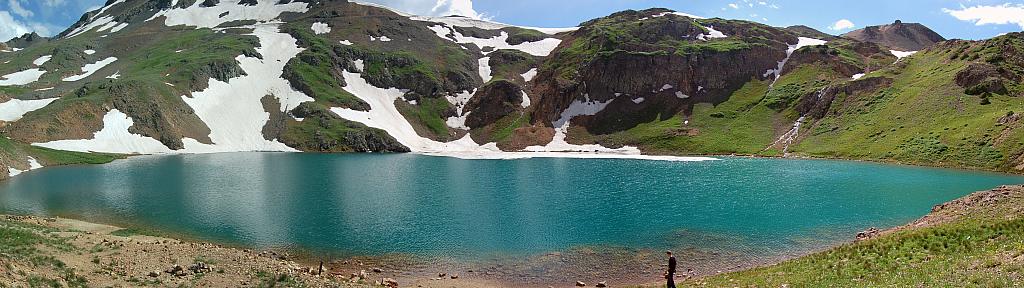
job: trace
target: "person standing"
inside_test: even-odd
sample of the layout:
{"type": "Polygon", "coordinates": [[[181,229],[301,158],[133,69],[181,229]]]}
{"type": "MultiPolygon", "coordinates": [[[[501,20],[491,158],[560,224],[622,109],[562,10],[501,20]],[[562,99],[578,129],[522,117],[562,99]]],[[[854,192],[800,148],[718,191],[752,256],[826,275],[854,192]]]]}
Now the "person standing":
{"type": "Polygon", "coordinates": [[[667,282],[667,288],[676,288],[674,281],[674,275],[676,271],[676,265],[677,267],[676,259],[673,255],[671,251],[665,251],[669,258],[668,269],[665,275],[667,282]]]}

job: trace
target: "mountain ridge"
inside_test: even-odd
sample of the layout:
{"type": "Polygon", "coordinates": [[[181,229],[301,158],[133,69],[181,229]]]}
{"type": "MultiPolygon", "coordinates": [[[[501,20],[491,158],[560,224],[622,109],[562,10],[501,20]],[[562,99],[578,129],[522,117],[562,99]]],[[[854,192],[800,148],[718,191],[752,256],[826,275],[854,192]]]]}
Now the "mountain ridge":
{"type": "MultiPolygon", "coordinates": [[[[421,17],[347,1],[267,1],[117,0],[87,14],[55,38],[34,38],[24,50],[0,53],[0,94],[12,100],[0,104],[33,103],[33,108],[13,111],[1,133],[16,143],[38,147],[117,153],[199,153],[221,151],[413,152],[461,157],[608,156],[723,154],[835,157],[1012,171],[1024,160],[1016,124],[999,119],[1023,109],[1009,100],[1020,95],[1019,33],[981,41],[938,41],[909,58],[881,41],[862,41],[849,36],[835,37],[805,26],[773,27],[750,21],[702,18],[666,9],[628,10],[584,22],[576,28],[537,29],[456,17],[421,17]],[[903,106],[909,100],[949,113],[969,115],[968,132],[949,133],[948,124],[964,120],[926,120],[920,129],[907,129],[892,120],[918,116],[903,106]],[[924,86],[957,101],[951,107],[943,98],[920,96],[924,86]],[[914,148],[933,152],[936,159],[914,156],[914,148]],[[862,145],[869,149],[853,149],[832,141],[862,145]],[[885,131],[863,131],[876,125],[885,131]]],[[[27,155],[11,152],[4,158],[7,167],[27,167],[27,155]]],[[[918,24],[896,23],[915,31],[918,24]]]]}

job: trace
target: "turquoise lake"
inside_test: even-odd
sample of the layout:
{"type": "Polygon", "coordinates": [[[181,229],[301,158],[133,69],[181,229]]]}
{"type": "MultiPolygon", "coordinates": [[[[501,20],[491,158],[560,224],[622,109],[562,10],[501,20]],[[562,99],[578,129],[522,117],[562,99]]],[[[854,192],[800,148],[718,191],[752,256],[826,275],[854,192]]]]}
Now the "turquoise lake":
{"type": "Polygon", "coordinates": [[[999,185],[1024,183],[1024,177],[1002,174],[841,161],[727,158],[719,161],[679,162],[608,159],[567,159],[471,160],[404,154],[231,153],[227,154],[134,157],[104,165],[55,167],[29,172],[0,184],[0,210],[5,213],[66,216],[83,220],[146,227],[201,239],[251,247],[290,247],[341,256],[399,254],[472,260],[497,255],[534,255],[589,246],[608,246],[632,249],[696,249],[739,252],[749,255],[769,255],[790,251],[808,251],[852,239],[855,233],[870,227],[889,227],[904,224],[928,213],[933,205],[999,185]]]}

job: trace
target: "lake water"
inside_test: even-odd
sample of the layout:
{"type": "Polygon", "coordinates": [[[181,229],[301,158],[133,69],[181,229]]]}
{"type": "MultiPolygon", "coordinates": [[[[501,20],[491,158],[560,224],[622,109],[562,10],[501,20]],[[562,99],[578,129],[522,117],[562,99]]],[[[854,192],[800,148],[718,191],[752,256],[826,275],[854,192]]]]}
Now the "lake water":
{"type": "Polygon", "coordinates": [[[928,213],[933,205],[999,185],[1024,183],[1024,177],[1001,174],[840,161],[728,158],[719,161],[689,162],[601,159],[568,159],[472,160],[404,154],[231,153],[225,154],[136,157],[104,165],[56,167],[29,172],[0,184],[0,210],[7,213],[69,216],[85,220],[153,228],[206,240],[256,247],[292,247],[340,256],[401,254],[471,261],[491,257],[540,255],[586,247],[622,247],[626,249],[686,249],[740,253],[754,257],[768,257],[788,251],[808,251],[851,239],[856,232],[871,227],[889,227],[903,224],[928,213]]]}

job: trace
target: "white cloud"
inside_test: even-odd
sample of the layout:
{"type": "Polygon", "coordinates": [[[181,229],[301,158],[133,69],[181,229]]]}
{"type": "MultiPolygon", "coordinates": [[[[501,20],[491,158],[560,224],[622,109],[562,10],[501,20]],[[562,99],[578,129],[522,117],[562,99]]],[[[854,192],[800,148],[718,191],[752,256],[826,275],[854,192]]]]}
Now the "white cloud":
{"type": "Polygon", "coordinates": [[[33,29],[28,25],[14,19],[12,15],[7,11],[0,11],[0,41],[6,41],[9,39],[20,36],[26,33],[33,31],[33,29]]]}
{"type": "Polygon", "coordinates": [[[828,27],[829,29],[837,31],[842,30],[849,29],[855,27],[855,24],[851,21],[847,19],[841,19],[837,21],[832,25],[828,27]]]}
{"type": "Polygon", "coordinates": [[[42,1],[43,5],[44,5],[48,7],[54,7],[61,6],[65,4],[65,1],[63,0],[44,0],[42,1]]]}
{"type": "Polygon", "coordinates": [[[737,4],[733,3],[729,3],[731,4],[728,4],[728,6],[734,9],[738,9],[739,8],[737,4]]]}
{"type": "Polygon", "coordinates": [[[354,2],[368,2],[387,6],[397,10],[417,15],[430,16],[444,16],[457,15],[475,19],[484,19],[489,18],[485,15],[477,12],[473,7],[472,0],[436,0],[432,1],[424,0],[363,0],[354,2]]]}
{"type": "Polygon", "coordinates": [[[34,14],[32,11],[28,10],[21,6],[19,0],[9,0],[8,2],[10,10],[14,13],[22,17],[23,18],[28,18],[33,16],[34,14]]]}
{"type": "Polygon", "coordinates": [[[1024,5],[1020,4],[1011,4],[1007,3],[1002,5],[990,6],[983,6],[963,7],[962,5],[960,10],[954,10],[943,8],[942,11],[960,20],[975,22],[975,25],[1000,24],[1015,24],[1024,29],[1024,5]]]}

